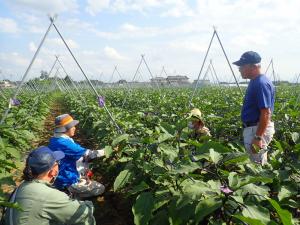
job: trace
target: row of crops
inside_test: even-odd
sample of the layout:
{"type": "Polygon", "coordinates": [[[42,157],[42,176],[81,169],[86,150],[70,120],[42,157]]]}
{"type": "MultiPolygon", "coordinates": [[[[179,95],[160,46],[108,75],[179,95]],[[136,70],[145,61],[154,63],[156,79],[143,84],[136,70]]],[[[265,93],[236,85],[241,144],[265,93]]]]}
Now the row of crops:
{"type": "MultiPolygon", "coordinates": [[[[204,115],[206,126],[210,128],[212,137],[192,138],[188,126],[188,113],[192,107],[188,105],[191,89],[138,89],[129,91],[125,89],[115,89],[97,90],[103,95],[106,106],[111,112],[121,130],[117,129],[102,106],[91,92],[81,93],[81,97],[62,93],[40,94],[25,92],[18,96],[18,100],[12,108],[5,121],[0,127],[0,184],[14,184],[11,172],[18,169],[23,154],[33,147],[41,134],[45,119],[50,110],[49,104],[64,98],[65,106],[74,117],[80,121],[80,132],[90,139],[96,148],[106,147],[106,157],[94,163],[94,169],[111,181],[113,191],[122,195],[132,204],[132,213],[135,224],[288,224],[297,224],[300,217],[300,141],[299,136],[300,130],[298,94],[299,90],[294,87],[278,88],[273,119],[276,125],[276,135],[270,147],[269,164],[263,167],[250,162],[242,144],[240,113],[243,98],[238,89],[209,87],[200,89],[193,100],[193,107],[200,108],[204,115]]],[[[8,107],[8,101],[0,101],[0,108],[2,112],[8,107]]],[[[1,187],[0,204],[7,205],[1,187]]]]}
{"type": "Polygon", "coordinates": [[[184,89],[146,90],[133,90],[129,92],[125,89],[100,91],[105,97],[106,105],[112,113],[123,133],[118,132],[105,110],[99,106],[95,97],[88,93],[83,94],[86,104],[81,99],[70,96],[65,97],[66,106],[75,117],[80,120],[80,131],[94,141],[95,147],[106,147],[106,158],[95,163],[94,167],[102,174],[111,179],[114,191],[124,194],[128,200],[133,202],[132,209],[135,224],[251,224],[255,225],[268,224],[282,224],[287,225],[299,223],[300,193],[300,127],[298,103],[297,96],[299,91],[293,87],[277,88],[275,111],[273,118],[276,125],[276,132],[274,140],[270,146],[269,163],[263,167],[250,162],[242,144],[240,114],[243,97],[237,89],[230,89],[204,88],[199,91],[193,100],[194,107],[199,107],[204,114],[206,125],[210,128],[212,137],[203,137],[197,140],[192,138],[189,134],[187,115],[191,107],[187,104],[192,90],[184,89]]]}
{"type": "MultiPolygon", "coordinates": [[[[6,200],[7,200],[5,185],[15,185],[15,182],[13,178],[13,174],[23,167],[21,161],[25,153],[33,147],[40,136],[43,129],[44,121],[49,112],[49,102],[53,99],[53,95],[45,94],[36,95],[36,93],[26,93],[20,94],[17,99],[11,101],[11,106],[10,111],[3,124],[0,125],[0,183],[1,187],[0,194],[0,205],[9,205],[6,200]]],[[[9,101],[1,98],[0,105],[1,114],[9,107],[9,101]]],[[[6,93],[8,97],[10,93],[6,93]]]]}

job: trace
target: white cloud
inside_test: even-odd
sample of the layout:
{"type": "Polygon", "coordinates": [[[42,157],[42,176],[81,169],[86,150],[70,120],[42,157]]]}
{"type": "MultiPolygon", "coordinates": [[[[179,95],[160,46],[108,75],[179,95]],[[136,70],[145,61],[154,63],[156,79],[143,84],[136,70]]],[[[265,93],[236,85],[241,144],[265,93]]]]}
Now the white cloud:
{"type": "MultiPolygon", "coordinates": [[[[67,50],[61,38],[48,38],[45,43],[46,43],[47,48],[56,49],[62,48],[63,47],[67,50]]],[[[65,39],[65,40],[67,44],[71,49],[71,50],[73,49],[77,49],[79,48],[79,44],[73,40],[71,39],[65,39]]]]}
{"type": "Polygon", "coordinates": [[[14,20],[10,18],[6,18],[0,17],[0,32],[11,33],[16,33],[20,31],[17,24],[14,20]]]}
{"type": "Polygon", "coordinates": [[[140,30],[140,28],[134,25],[127,23],[126,23],[122,25],[121,28],[123,30],[129,32],[135,32],[140,30]]]}
{"type": "Polygon", "coordinates": [[[40,14],[54,13],[71,12],[76,12],[79,6],[78,5],[76,0],[53,0],[49,1],[31,0],[11,0],[7,1],[9,5],[18,9],[19,10],[24,11],[24,7],[29,10],[40,14]]]}
{"type": "Polygon", "coordinates": [[[110,0],[87,0],[87,4],[88,4],[86,8],[85,9],[90,15],[95,16],[95,15],[103,10],[108,8],[109,6],[110,0]]]}
{"type": "Polygon", "coordinates": [[[8,53],[0,53],[0,64],[4,65],[9,64],[7,65],[12,67],[15,66],[21,66],[23,67],[28,65],[29,61],[28,59],[19,53],[17,52],[12,52],[8,53]]]}
{"type": "Polygon", "coordinates": [[[29,45],[29,49],[31,52],[35,52],[37,49],[36,44],[35,46],[34,42],[30,42],[29,45]]]}
{"type": "Polygon", "coordinates": [[[148,14],[152,9],[152,11],[157,10],[165,10],[165,12],[161,14],[164,16],[180,17],[181,16],[190,16],[192,15],[192,11],[188,6],[187,2],[184,0],[116,0],[113,2],[111,2],[110,7],[111,10],[117,12],[122,12],[124,13],[130,11],[136,11],[143,14],[148,14]]]}
{"type": "Polygon", "coordinates": [[[126,58],[120,54],[117,50],[111,47],[107,46],[104,48],[104,52],[105,56],[106,56],[111,59],[114,60],[123,60],[126,58]]]}
{"type": "Polygon", "coordinates": [[[170,3],[172,2],[169,7],[167,7],[168,9],[161,14],[161,16],[166,17],[177,17],[189,16],[189,17],[194,15],[194,11],[188,6],[186,1],[182,0],[179,0],[175,1],[170,1],[170,3]]]}
{"type": "Polygon", "coordinates": [[[267,45],[269,42],[269,37],[268,33],[262,32],[256,32],[254,31],[250,33],[252,34],[247,34],[239,35],[235,37],[231,40],[232,44],[233,44],[240,47],[251,46],[256,46],[267,45]]]}
{"type": "Polygon", "coordinates": [[[164,30],[158,27],[140,27],[129,23],[125,23],[121,25],[117,31],[111,32],[99,31],[94,29],[92,32],[99,37],[105,38],[108,39],[114,39],[116,40],[130,38],[130,39],[147,38],[154,37],[165,32],[164,30]]]}
{"type": "Polygon", "coordinates": [[[169,46],[172,48],[181,50],[185,51],[200,52],[205,52],[207,50],[207,46],[205,44],[194,41],[184,40],[177,40],[169,43],[169,46]]]}

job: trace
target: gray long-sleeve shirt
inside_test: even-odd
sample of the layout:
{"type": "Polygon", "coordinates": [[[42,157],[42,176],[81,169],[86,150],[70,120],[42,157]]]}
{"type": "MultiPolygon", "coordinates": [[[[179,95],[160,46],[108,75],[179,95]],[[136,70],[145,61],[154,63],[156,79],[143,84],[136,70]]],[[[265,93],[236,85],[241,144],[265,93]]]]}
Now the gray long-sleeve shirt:
{"type": "Polygon", "coordinates": [[[59,225],[95,225],[95,219],[93,215],[93,204],[89,201],[80,201],[71,199],[68,195],[54,188],[48,183],[46,181],[36,180],[32,180],[34,181],[22,183],[17,190],[15,200],[23,210],[23,211],[15,209],[8,209],[5,216],[6,225],[59,225]],[[9,223],[10,212],[12,215],[13,224],[9,223]]]}

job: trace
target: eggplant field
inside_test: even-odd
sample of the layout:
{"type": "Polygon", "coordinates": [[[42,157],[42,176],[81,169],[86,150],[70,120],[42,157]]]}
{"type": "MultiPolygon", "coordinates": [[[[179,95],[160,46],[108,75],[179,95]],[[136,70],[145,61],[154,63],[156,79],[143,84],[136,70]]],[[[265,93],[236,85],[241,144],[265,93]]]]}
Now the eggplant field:
{"type": "MultiPolygon", "coordinates": [[[[128,211],[134,224],[295,224],[299,218],[300,198],[299,194],[300,184],[300,134],[299,110],[296,103],[299,87],[278,87],[277,92],[275,110],[273,119],[276,123],[276,134],[270,146],[268,164],[263,166],[251,162],[242,144],[240,114],[242,97],[237,88],[206,87],[199,90],[192,101],[192,105],[201,109],[204,115],[206,126],[210,128],[211,137],[204,136],[199,139],[191,138],[187,124],[190,107],[187,103],[192,90],[175,88],[159,89],[122,89],[99,89],[105,98],[105,105],[114,117],[115,124],[94,95],[86,90],[81,92],[81,98],[64,92],[58,91],[35,96],[33,92],[25,91],[18,98],[19,104],[13,105],[5,123],[1,125],[1,184],[12,184],[13,180],[9,173],[18,168],[22,154],[31,148],[34,140],[39,138],[38,132],[43,128],[43,122],[55,102],[59,102],[60,106],[80,122],[79,127],[80,133],[95,148],[105,148],[105,158],[93,162],[94,176],[101,174],[107,181],[110,192],[117,193],[130,204],[131,210],[128,211]]],[[[1,102],[1,108],[5,108],[5,102],[1,102]]],[[[1,203],[6,205],[4,196],[1,203]]]]}
{"type": "Polygon", "coordinates": [[[0,225],[56,224],[75,225],[290,225],[300,225],[300,105],[299,42],[299,13],[300,1],[224,1],[218,0],[202,1],[114,0],[98,1],[94,0],[24,1],[0,1],[0,187],[0,225]]]}

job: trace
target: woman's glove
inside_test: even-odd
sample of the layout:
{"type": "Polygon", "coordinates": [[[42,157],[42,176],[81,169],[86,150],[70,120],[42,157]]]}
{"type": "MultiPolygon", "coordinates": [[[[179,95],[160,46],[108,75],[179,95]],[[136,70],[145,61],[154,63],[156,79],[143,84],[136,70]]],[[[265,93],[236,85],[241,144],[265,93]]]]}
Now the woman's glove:
{"type": "Polygon", "coordinates": [[[98,150],[92,150],[88,149],[85,154],[85,156],[84,154],[85,160],[89,161],[93,159],[101,157],[105,155],[105,153],[104,149],[98,150]]]}

